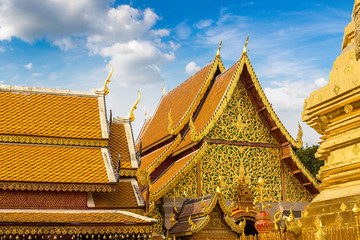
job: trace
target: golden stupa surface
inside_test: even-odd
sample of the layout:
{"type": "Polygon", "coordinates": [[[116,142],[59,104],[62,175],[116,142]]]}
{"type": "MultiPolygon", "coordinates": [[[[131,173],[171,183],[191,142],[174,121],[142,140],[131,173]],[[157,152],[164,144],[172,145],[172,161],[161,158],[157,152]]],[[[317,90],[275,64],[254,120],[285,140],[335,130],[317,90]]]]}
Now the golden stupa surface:
{"type": "Polygon", "coordinates": [[[311,93],[309,98],[305,99],[304,109],[302,116],[302,120],[316,130],[321,136],[320,148],[318,150],[316,157],[324,161],[324,166],[321,168],[317,177],[322,182],[319,187],[320,193],[304,211],[301,221],[304,229],[316,228],[316,216],[320,219],[324,227],[328,226],[339,227],[347,225],[349,227],[355,227],[355,214],[352,210],[355,204],[360,204],[360,60],[360,16],[359,12],[360,6],[360,1],[355,1],[354,10],[352,16],[352,20],[345,29],[342,47],[342,51],[335,61],[329,75],[329,83],[325,86],[311,93]]]}

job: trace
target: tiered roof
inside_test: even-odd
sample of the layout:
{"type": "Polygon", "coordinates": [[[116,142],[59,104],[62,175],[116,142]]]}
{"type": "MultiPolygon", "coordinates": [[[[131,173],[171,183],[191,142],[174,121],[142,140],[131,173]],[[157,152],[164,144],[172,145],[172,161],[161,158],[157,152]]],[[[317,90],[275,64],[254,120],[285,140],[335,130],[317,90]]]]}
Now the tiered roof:
{"type": "Polygon", "coordinates": [[[2,114],[0,121],[0,156],[3,163],[0,167],[0,185],[3,189],[56,190],[111,191],[116,181],[114,168],[111,162],[108,146],[109,133],[105,110],[104,94],[85,92],[0,85],[0,110],[2,114]],[[78,188],[79,184],[83,186],[78,188]]]}
{"type": "Polygon", "coordinates": [[[128,209],[136,212],[143,211],[144,203],[137,182],[134,177],[138,166],[138,159],[136,155],[131,125],[131,118],[114,118],[109,121],[106,115],[105,90],[95,90],[91,92],[86,92],[0,85],[0,110],[2,114],[0,121],[0,196],[18,201],[22,199],[34,199],[31,204],[14,203],[6,202],[5,206],[13,209],[0,210],[0,226],[0,233],[6,232],[31,231],[35,230],[39,233],[53,232],[54,226],[59,226],[64,233],[80,232],[89,233],[95,232],[104,233],[114,232],[131,233],[150,233],[155,220],[118,209],[128,209]],[[56,204],[55,199],[60,199],[61,204],[56,204]],[[25,208],[37,208],[43,210],[31,210],[25,208]],[[58,210],[44,210],[51,208],[58,210]],[[72,203],[67,204],[67,200],[72,203]]]}
{"type": "MultiPolygon", "coordinates": [[[[234,234],[242,234],[246,225],[245,221],[241,222],[239,225],[230,217],[232,212],[233,205],[227,206],[225,201],[222,195],[220,188],[217,188],[218,191],[210,195],[206,196],[202,198],[190,199],[186,199],[178,213],[174,210],[175,212],[171,220],[172,224],[171,228],[169,230],[169,234],[177,237],[199,233],[200,232],[208,227],[211,220],[215,220],[210,218],[213,218],[219,217],[219,220],[223,221],[223,224],[216,224],[219,229],[221,225],[225,225],[230,230],[234,232],[234,234]],[[212,215],[216,208],[221,212],[220,217],[216,215],[212,215]]],[[[217,233],[215,229],[214,234],[217,233]]]]}
{"type": "MultiPolygon", "coordinates": [[[[239,81],[244,85],[245,89],[262,121],[271,134],[276,140],[278,144],[263,144],[253,143],[252,146],[275,147],[290,150],[302,147],[302,134],[301,127],[296,140],[290,135],[277,116],[262,89],[245,50],[238,62],[225,71],[221,62],[220,56],[216,56],[213,62],[205,67],[189,79],[162,98],[153,118],[142,131],[138,139],[142,141],[142,158],[143,164],[139,167],[150,175],[152,190],[149,201],[158,199],[170,189],[177,177],[184,174],[196,164],[202,151],[198,150],[205,148],[206,143],[216,143],[217,140],[207,139],[206,136],[220,117],[227,105],[239,81]],[[178,96],[186,89],[199,89],[188,85],[194,85],[199,86],[201,81],[205,87],[195,95],[202,99],[193,99],[199,103],[194,108],[189,107],[186,111],[183,102],[191,102],[188,98],[194,97],[194,93],[178,96]],[[166,128],[166,118],[169,126],[182,126],[175,131],[170,127],[166,128]],[[203,79],[204,73],[210,70],[212,74],[206,74],[207,78],[203,79]],[[190,118],[180,117],[185,116],[184,112],[190,113],[190,118]],[[163,134],[154,136],[155,129],[163,134]],[[168,111],[168,118],[165,111],[168,111]],[[215,67],[219,69],[214,71],[215,67]]],[[[293,155],[285,161],[289,162],[290,168],[301,183],[313,194],[318,193],[316,180],[293,155]]],[[[235,144],[247,146],[249,143],[244,142],[235,144]]]]}

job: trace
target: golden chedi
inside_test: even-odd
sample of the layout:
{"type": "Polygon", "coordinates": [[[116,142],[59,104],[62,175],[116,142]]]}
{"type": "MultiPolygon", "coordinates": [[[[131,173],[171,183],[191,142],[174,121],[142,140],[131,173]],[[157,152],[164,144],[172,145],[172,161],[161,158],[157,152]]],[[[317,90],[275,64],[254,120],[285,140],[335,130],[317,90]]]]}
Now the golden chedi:
{"type": "Polygon", "coordinates": [[[309,98],[305,99],[304,109],[301,119],[322,135],[319,150],[315,156],[326,163],[320,170],[317,178],[322,182],[319,188],[320,193],[303,212],[303,216],[301,220],[303,229],[315,228],[316,217],[318,216],[324,227],[335,226],[339,227],[347,225],[351,227],[355,227],[355,217],[351,210],[354,207],[355,203],[360,204],[360,59],[360,1],[356,0],[352,16],[352,20],[345,29],[341,54],[337,58],[329,75],[329,84],[311,93],[309,98]]]}

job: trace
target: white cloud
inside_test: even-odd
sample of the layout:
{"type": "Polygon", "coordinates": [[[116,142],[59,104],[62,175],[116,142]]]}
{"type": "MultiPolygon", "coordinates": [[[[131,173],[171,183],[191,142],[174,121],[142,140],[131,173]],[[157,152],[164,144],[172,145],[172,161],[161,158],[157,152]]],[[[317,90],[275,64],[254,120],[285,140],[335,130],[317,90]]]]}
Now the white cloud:
{"type": "Polygon", "coordinates": [[[320,88],[328,84],[328,82],[329,81],[325,80],[325,78],[319,78],[315,80],[315,83],[318,88],[320,88]]]}
{"type": "Polygon", "coordinates": [[[79,0],[70,2],[65,0],[51,0],[47,1],[37,0],[30,1],[22,0],[0,0],[0,40],[11,40],[12,36],[31,42],[44,38],[65,51],[78,47],[87,48],[90,54],[96,54],[109,59],[115,66],[114,76],[117,76],[122,85],[129,83],[148,83],[162,81],[160,66],[174,59],[174,51],[180,46],[172,41],[163,42],[162,38],[170,35],[169,29],[157,29],[153,27],[160,18],[152,9],[148,8],[143,10],[134,8],[128,5],[120,5],[116,7],[111,7],[113,1],[79,0]]]}
{"type": "Polygon", "coordinates": [[[32,63],[27,63],[29,64],[24,65],[24,68],[28,69],[32,69],[32,63]]]}
{"type": "Polygon", "coordinates": [[[196,64],[196,63],[192,61],[190,62],[186,65],[185,69],[188,74],[193,74],[197,72],[202,68],[196,64]]]}
{"type": "Polygon", "coordinates": [[[6,49],[2,47],[0,47],[0,52],[6,52],[6,49]]]}
{"type": "Polygon", "coordinates": [[[201,29],[211,26],[213,22],[213,20],[209,19],[205,19],[207,20],[201,20],[194,25],[199,29],[201,29]]]}
{"type": "Polygon", "coordinates": [[[44,75],[41,73],[33,73],[32,76],[37,77],[44,75]]]}
{"type": "Polygon", "coordinates": [[[304,99],[309,97],[311,92],[312,92],[320,87],[322,87],[325,82],[326,85],[326,80],[323,78],[319,78],[313,81],[315,82],[310,83],[303,81],[299,81],[287,82],[289,81],[281,82],[272,82],[273,87],[268,87],[264,89],[266,95],[270,102],[273,106],[276,111],[289,111],[298,110],[302,111],[304,102],[304,99]]]}
{"type": "Polygon", "coordinates": [[[111,62],[114,67],[114,78],[120,78],[122,85],[126,85],[130,83],[141,83],[143,84],[155,82],[160,82],[162,79],[159,66],[158,66],[174,59],[174,55],[172,52],[168,53],[163,53],[150,42],[134,40],[126,43],[116,43],[111,46],[103,48],[100,53],[104,57],[111,57],[111,62]]]}
{"type": "Polygon", "coordinates": [[[192,31],[191,30],[191,29],[187,23],[185,22],[187,21],[184,21],[182,22],[176,26],[175,30],[176,34],[179,39],[186,39],[190,36],[192,31]]]}
{"type": "Polygon", "coordinates": [[[73,48],[77,47],[77,44],[75,40],[69,37],[65,37],[67,38],[57,39],[53,40],[53,44],[56,46],[58,46],[61,50],[66,51],[72,48],[73,48]]]}

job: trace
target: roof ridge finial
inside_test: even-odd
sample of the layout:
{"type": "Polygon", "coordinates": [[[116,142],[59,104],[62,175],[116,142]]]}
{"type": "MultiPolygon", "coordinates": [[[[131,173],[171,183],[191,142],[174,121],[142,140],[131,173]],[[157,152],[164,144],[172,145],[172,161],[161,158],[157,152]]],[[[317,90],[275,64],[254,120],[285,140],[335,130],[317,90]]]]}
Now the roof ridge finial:
{"type": "Polygon", "coordinates": [[[104,88],[104,94],[106,95],[109,93],[109,89],[108,89],[107,85],[110,81],[110,77],[112,76],[113,72],[113,68],[111,63],[110,62],[111,71],[106,80],[105,79],[104,88]]]}
{"type": "Polygon", "coordinates": [[[162,91],[162,96],[165,96],[167,93],[163,85],[161,85],[162,91]]]}
{"type": "Polygon", "coordinates": [[[148,115],[148,112],[147,111],[144,107],[145,119],[147,121],[152,118],[148,115]]]}
{"type": "Polygon", "coordinates": [[[243,50],[243,54],[246,54],[247,52],[247,47],[249,38],[249,34],[248,33],[247,39],[244,46],[243,50]]]}
{"type": "Polygon", "coordinates": [[[135,103],[134,104],[130,112],[129,116],[130,122],[133,122],[135,119],[135,117],[133,113],[136,108],[137,110],[137,105],[139,102],[141,98],[141,95],[140,90],[138,90],[139,96],[135,103]]]}
{"type": "Polygon", "coordinates": [[[216,57],[220,57],[220,51],[222,44],[222,40],[221,40],[216,54],[216,57]]]}

